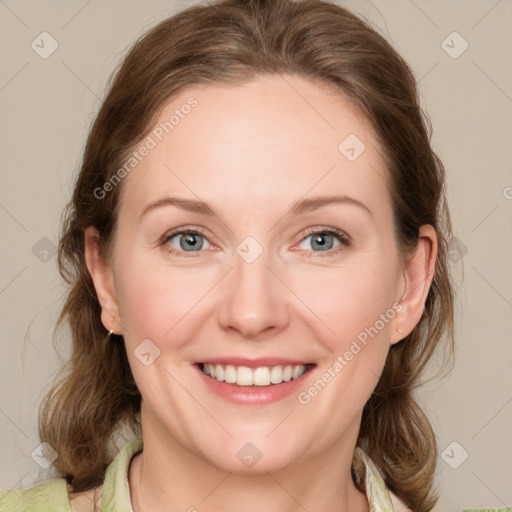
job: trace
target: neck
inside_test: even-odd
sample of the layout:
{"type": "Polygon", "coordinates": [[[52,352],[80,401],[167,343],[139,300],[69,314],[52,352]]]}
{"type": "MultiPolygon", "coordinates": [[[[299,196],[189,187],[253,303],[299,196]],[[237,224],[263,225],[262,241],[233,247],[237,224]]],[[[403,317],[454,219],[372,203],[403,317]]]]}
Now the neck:
{"type": "Polygon", "coordinates": [[[144,451],[133,458],[129,471],[130,493],[134,512],[167,512],[180,511],[195,512],[206,509],[212,512],[258,512],[262,510],[269,512],[295,512],[300,509],[310,512],[369,512],[369,506],[366,496],[355,487],[350,470],[354,445],[333,446],[326,452],[302,459],[280,470],[247,476],[221,470],[190,451],[175,439],[157,429],[145,430],[143,424],[144,451]]]}

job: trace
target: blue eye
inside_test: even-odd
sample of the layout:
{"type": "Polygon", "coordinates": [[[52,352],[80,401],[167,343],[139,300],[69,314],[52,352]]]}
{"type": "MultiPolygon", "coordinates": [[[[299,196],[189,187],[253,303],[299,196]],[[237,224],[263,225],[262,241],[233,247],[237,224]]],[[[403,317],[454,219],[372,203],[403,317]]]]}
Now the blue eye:
{"type": "MultiPolygon", "coordinates": [[[[194,229],[183,229],[165,235],[161,241],[161,245],[166,247],[169,252],[179,257],[183,257],[187,258],[200,256],[201,250],[211,246],[206,237],[201,231],[194,229]],[[205,246],[205,240],[207,245],[205,246]]],[[[312,230],[302,239],[301,243],[304,243],[310,237],[313,250],[305,249],[306,251],[314,253],[309,257],[316,257],[331,256],[337,253],[345,247],[351,246],[349,237],[342,232],[334,228],[319,229],[312,230]],[[338,239],[338,245],[334,247],[334,239],[338,239]]]]}
{"type": "Polygon", "coordinates": [[[162,243],[172,248],[172,252],[179,254],[180,252],[199,252],[204,246],[203,240],[206,240],[205,236],[197,230],[188,229],[169,234],[165,237],[162,243]],[[178,243],[178,246],[169,244],[172,239],[177,239],[178,243]]]}
{"type": "MultiPolygon", "coordinates": [[[[319,251],[314,250],[315,253],[320,252],[328,253],[325,255],[330,255],[337,252],[345,246],[351,246],[348,237],[342,232],[334,228],[327,228],[327,229],[312,231],[302,241],[303,244],[308,238],[311,238],[311,245],[313,249],[317,248],[319,251]],[[334,239],[338,240],[339,244],[333,250],[334,239]]],[[[324,256],[324,254],[320,254],[319,256],[324,256]]]]}

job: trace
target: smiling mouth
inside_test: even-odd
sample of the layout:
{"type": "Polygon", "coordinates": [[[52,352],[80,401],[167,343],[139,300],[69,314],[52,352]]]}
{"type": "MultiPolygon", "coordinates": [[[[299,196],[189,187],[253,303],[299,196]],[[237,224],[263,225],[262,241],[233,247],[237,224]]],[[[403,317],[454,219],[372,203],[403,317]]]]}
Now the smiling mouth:
{"type": "Polygon", "coordinates": [[[296,365],[284,365],[264,366],[253,368],[245,366],[238,366],[226,364],[217,364],[197,363],[197,365],[205,375],[220,382],[242,386],[258,386],[262,387],[276,385],[300,378],[317,365],[313,363],[296,365]]]}

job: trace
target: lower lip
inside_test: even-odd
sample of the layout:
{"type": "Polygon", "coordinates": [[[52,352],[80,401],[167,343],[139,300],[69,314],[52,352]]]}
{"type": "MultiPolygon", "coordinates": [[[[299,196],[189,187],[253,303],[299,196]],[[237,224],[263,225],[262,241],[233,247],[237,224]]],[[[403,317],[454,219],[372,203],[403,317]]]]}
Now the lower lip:
{"type": "Polygon", "coordinates": [[[241,386],[234,384],[219,381],[205,374],[201,369],[197,363],[193,365],[209,389],[232,402],[239,404],[263,404],[275,402],[289,396],[294,393],[298,392],[304,385],[305,379],[309,377],[314,367],[304,373],[299,378],[277,384],[271,384],[268,386],[241,386]]]}

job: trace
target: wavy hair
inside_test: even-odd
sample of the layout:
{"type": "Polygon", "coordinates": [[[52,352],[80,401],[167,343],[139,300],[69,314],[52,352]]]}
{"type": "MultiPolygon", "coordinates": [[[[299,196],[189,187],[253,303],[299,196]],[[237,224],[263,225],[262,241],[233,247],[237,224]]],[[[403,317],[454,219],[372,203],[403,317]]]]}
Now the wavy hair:
{"type": "Polygon", "coordinates": [[[45,397],[39,410],[39,436],[58,452],[53,468],[77,493],[100,486],[112,457],[109,448],[121,426],[139,430],[141,396],[132,376],[122,335],[109,343],[100,316],[101,308],[84,257],[84,230],[91,225],[99,230],[102,257],[111,258],[122,182],[99,201],[93,193],[111,179],[138,142],[146,136],[169,98],[191,85],[215,82],[237,84],[261,75],[291,73],[337,88],[371,121],[384,151],[389,189],[392,199],[396,240],[403,262],[418,241],[420,225],[432,224],[438,235],[438,256],[422,319],[405,339],[391,346],[381,378],[364,408],[358,442],[380,469],[387,486],[415,512],[429,512],[437,501],[433,486],[438,450],[431,424],[413,396],[437,347],[445,347],[443,362],[454,359],[454,292],[447,259],[452,227],[445,197],[445,169],[431,146],[431,122],[420,106],[418,87],[411,69],[391,45],[370,24],[339,5],[322,0],[224,0],[205,5],[194,5],[165,19],[138,39],[111,77],[106,94],[89,133],[73,194],[64,211],[58,250],[59,273],[70,286],[53,334],[67,320],[72,338],[71,355],[45,397]]]}

